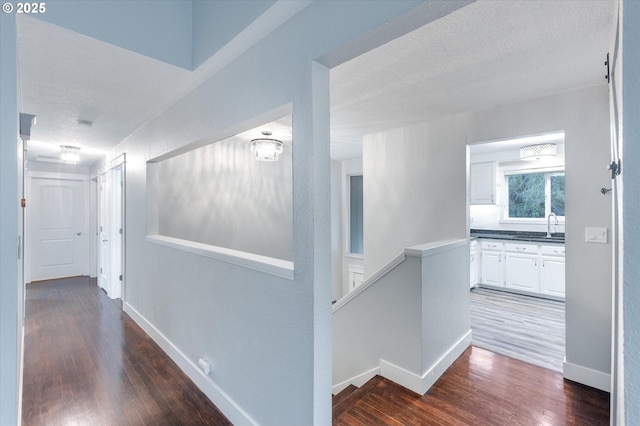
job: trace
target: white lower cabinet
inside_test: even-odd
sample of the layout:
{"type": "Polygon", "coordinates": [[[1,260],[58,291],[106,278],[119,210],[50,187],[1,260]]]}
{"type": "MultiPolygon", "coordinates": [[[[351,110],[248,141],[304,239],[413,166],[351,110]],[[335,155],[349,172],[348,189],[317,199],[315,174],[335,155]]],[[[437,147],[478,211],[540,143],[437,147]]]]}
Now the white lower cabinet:
{"type": "Polygon", "coordinates": [[[504,268],[502,260],[503,260],[503,243],[483,241],[481,245],[482,249],[481,260],[481,282],[488,285],[504,287],[504,268]]]}
{"type": "Polygon", "coordinates": [[[540,293],[553,296],[561,297],[565,297],[565,259],[564,257],[565,251],[563,246],[542,246],[541,255],[540,282],[540,293]]]}
{"type": "Polygon", "coordinates": [[[504,243],[491,240],[481,240],[481,272],[480,283],[488,286],[505,288],[524,292],[563,298],[565,294],[565,276],[564,245],[557,244],[551,245],[543,245],[532,243],[504,243]]]}
{"type": "Polygon", "coordinates": [[[532,292],[539,292],[538,258],[538,246],[534,244],[517,244],[505,243],[506,273],[505,286],[508,288],[532,292]]]}

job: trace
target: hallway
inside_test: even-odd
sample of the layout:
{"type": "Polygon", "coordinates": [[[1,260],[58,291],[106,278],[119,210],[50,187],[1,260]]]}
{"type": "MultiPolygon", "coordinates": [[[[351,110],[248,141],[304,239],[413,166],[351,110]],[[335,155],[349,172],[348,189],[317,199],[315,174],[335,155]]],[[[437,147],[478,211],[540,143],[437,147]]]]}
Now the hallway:
{"type": "Polygon", "coordinates": [[[80,277],[39,282],[27,285],[26,298],[25,350],[22,425],[95,425],[227,425],[231,424],[224,416],[157,345],[121,310],[121,300],[111,300],[97,287],[95,279],[80,277]]]}

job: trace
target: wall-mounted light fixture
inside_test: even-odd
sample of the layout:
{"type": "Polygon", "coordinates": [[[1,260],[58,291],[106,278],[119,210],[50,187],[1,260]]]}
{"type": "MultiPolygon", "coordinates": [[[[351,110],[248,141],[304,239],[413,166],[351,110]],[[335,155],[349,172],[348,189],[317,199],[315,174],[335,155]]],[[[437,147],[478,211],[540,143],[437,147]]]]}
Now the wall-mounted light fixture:
{"type": "Polygon", "coordinates": [[[540,144],[536,144],[524,146],[520,149],[520,159],[527,161],[538,160],[545,157],[556,157],[556,144],[550,143],[542,143],[540,144]]]}
{"type": "Polygon", "coordinates": [[[262,131],[263,138],[259,138],[251,140],[251,149],[255,156],[256,160],[263,161],[276,161],[279,159],[279,155],[283,152],[283,143],[279,140],[268,137],[272,134],[270,131],[262,131]]]}
{"type": "Polygon", "coordinates": [[[61,145],[61,159],[66,163],[73,164],[77,164],[80,158],[79,153],[80,147],[73,146],[67,145],[61,145]]]}

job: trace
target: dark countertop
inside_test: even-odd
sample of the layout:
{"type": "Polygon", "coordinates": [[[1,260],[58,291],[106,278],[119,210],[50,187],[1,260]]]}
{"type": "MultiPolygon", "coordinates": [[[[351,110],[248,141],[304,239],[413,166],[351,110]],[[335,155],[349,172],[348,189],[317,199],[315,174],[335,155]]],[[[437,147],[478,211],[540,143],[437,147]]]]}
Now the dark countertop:
{"type": "Polygon", "coordinates": [[[470,229],[470,236],[473,238],[483,238],[503,240],[526,241],[548,243],[565,243],[565,233],[551,233],[552,237],[547,237],[545,232],[512,231],[480,229],[470,229]]]}

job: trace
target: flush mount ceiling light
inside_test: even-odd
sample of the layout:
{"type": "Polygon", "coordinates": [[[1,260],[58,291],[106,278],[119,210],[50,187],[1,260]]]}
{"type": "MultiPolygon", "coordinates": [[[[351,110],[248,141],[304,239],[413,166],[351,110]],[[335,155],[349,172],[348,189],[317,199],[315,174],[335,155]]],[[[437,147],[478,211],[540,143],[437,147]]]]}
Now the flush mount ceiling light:
{"type": "Polygon", "coordinates": [[[61,145],[61,159],[66,163],[73,164],[77,164],[80,158],[79,153],[80,147],[73,146],[67,145],[61,145]]]}
{"type": "Polygon", "coordinates": [[[277,161],[283,150],[283,143],[279,140],[274,139],[267,137],[273,134],[269,131],[262,131],[263,138],[259,138],[251,140],[251,149],[255,156],[256,160],[261,161],[277,161]]]}
{"type": "Polygon", "coordinates": [[[550,143],[543,143],[541,144],[536,144],[524,146],[520,149],[520,159],[527,161],[538,160],[545,157],[556,157],[556,144],[550,143]]]}

